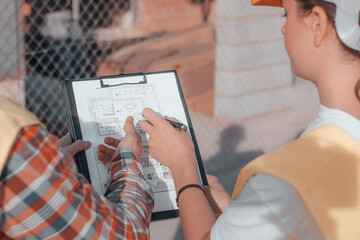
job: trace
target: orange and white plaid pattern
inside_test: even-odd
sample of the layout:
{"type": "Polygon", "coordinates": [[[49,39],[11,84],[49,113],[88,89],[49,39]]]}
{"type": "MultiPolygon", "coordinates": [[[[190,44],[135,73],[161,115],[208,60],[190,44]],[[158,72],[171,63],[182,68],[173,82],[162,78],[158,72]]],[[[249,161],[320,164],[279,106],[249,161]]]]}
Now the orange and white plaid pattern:
{"type": "Polygon", "coordinates": [[[13,146],[5,167],[1,175],[0,190],[0,239],[7,239],[54,239],[149,239],[149,225],[154,204],[153,199],[153,194],[150,187],[142,177],[138,167],[138,163],[128,149],[122,149],[114,156],[109,172],[110,172],[105,196],[101,196],[94,192],[93,188],[83,175],[79,174],[71,156],[61,150],[56,137],[51,135],[39,126],[31,126],[23,129],[13,146]]]}

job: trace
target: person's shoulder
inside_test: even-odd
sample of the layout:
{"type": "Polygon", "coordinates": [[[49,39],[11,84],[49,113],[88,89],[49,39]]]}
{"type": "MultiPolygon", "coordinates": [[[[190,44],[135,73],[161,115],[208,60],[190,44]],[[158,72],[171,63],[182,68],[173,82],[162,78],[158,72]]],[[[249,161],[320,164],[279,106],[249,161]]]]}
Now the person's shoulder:
{"type": "Polygon", "coordinates": [[[258,173],[250,178],[237,198],[231,201],[228,209],[219,218],[212,232],[212,237],[219,239],[237,239],[241,238],[248,239],[263,239],[258,236],[268,236],[268,239],[282,239],[295,238],[300,239],[305,236],[319,236],[319,238],[309,238],[312,239],[322,239],[318,228],[297,191],[291,185],[279,178],[265,173],[258,173]]]}
{"type": "Polygon", "coordinates": [[[295,199],[298,194],[294,188],[289,184],[285,181],[275,176],[269,174],[263,173],[258,173],[249,179],[245,187],[246,188],[251,188],[257,195],[261,196],[261,201],[267,202],[271,202],[275,201],[280,206],[278,207],[285,206],[291,204],[293,199],[295,199]]]}

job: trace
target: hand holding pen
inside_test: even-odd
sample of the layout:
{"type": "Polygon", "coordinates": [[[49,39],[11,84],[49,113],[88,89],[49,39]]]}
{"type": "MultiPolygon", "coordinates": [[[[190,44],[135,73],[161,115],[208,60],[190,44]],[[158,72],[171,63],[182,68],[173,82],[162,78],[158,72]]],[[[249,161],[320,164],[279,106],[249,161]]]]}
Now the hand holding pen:
{"type": "MultiPolygon", "coordinates": [[[[178,122],[165,118],[161,117],[164,119],[169,123],[176,129],[180,131],[181,130],[185,132],[187,131],[188,127],[186,125],[179,122],[178,122]]],[[[157,113],[160,117],[162,115],[158,113],[157,113]]],[[[145,116],[143,115],[142,115],[143,117],[145,116]]]]}
{"type": "Polygon", "coordinates": [[[189,133],[184,129],[188,129],[188,126],[180,123],[174,118],[169,118],[172,120],[165,118],[160,114],[149,108],[145,108],[142,113],[145,120],[141,120],[139,123],[140,128],[149,135],[148,141],[149,151],[150,155],[155,159],[165,166],[169,167],[172,172],[174,172],[178,169],[183,169],[183,165],[187,168],[197,170],[194,144],[189,133]],[[174,132],[174,128],[179,130],[174,132]],[[181,127],[182,124],[186,127],[181,127]]]}

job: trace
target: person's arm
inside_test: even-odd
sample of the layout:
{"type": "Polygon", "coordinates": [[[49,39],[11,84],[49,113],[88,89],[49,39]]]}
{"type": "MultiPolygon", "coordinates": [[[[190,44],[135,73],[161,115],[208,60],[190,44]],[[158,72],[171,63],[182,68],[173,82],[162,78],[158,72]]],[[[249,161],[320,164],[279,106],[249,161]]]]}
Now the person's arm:
{"type": "Polygon", "coordinates": [[[137,161],[133,159],[134,153],[126,149],[115,157],[113,166],[110,171],[112,175],[108,190],[106,195],[111,201],[106,198],[95,193],[92,187],[83,175],[79,174],[73,161],[72,157],[62,151],[56,138],[38,126],[31,126],[23,129],[11,151],[12,152],[1,175],[2,186],[0,185],[1,216],[0,227],[2,234],[9,238],[18,239],[30,235],[40,239],[61,237],[67,239],[79,238],[84,239],[147,239],[149,235],[149,224],[153,207],[152,191],[149,186],[138,174],[137,161]],[[121,171],[116,171],[121,167],[121,171]]]}
{"type": "MultiPolygon", "coordinates": [[[[150,135],[149,144],[149,150],[152,157],[171,169],[177,193],[183,187],[189,184],[201,184],[200,180],[198,176],[194,147],[189,135],[185,132],[177,130],[173,127],[165,120],[159,116],[151,109],[145,109],[142,114],[147,120],[140,122],[140,127],[150,135]]],[[[199,188],[189,188],[182,192],[179,198],[179,209],[183,231],[184,235],[186,239],[209,239],[211,229],[216,220],[215,215],[204,193],[199,188]]]]}
{"type": "MultiPolygon", "coordinates": [[[[204,193],[200,189],[196,188],[190,188],[183,191],[179,197],[179,209],[183,231],[185,239],[210,239],[210,232],[212,227],[216,220],[215,214],[212,209],[204,193]]],[[[184,186],[191,184],[200,184],[200,181],[197,172],[196,168],[179,167],[172,171],[174,181],[177,192],[184,186]]],[[[185,160],[180,158],[178,160],[180,161],[185,160]]],[[[195,159],[191,160],[195,162],[195,159]]]]}

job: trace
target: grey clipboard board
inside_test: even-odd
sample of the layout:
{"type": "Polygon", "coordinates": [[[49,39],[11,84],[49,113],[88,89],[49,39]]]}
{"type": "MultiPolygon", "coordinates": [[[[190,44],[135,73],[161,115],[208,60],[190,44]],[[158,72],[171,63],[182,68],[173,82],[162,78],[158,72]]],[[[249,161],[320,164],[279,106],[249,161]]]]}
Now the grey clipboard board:
{"type": "MultiPolygon", "coordinates": [[[[84,139],[84,134],[88,134],[82,130],[83,123],[81,113],[84,109],[79,106],[77,98],[79,94],[75,92],[76,85],[82,84],[87,86],[97,81],[97,88],[108,91],[112,95],[120,102],[122,97],[117,95],[126,95],[128,91],[137,91],[137,87],[141,85],[145,86],[152,83],[147,81],[163,74],[174,75],[174,80],[173,87],[176,88],[184,118],[188,127],[188,131],[193,141],[198,167],[199,177],[204,185],[208,185],[204,168],[188,110],[177,73],[175,70],[166,71],[143,73],[136,73],[107,76],[86,79],[64,80],[62,84],[68,116],[71,135],[73,140],[84,139]],[[126,79],[126,81],[122,81],[122,79],[126,79]],[[133,80],[128,80],[133,78],[133,80]]],[[[93,184],[86,153],[83,151],[76,155],[76,164],[80,172],[93,184]]],[[[154,211],[152,215],[152,220],[157,220],[170,218],[179,216],[179,213],[177,207],[173,209],[167,209],[163,211],[154,211]]],[[[156,172],[155,175],[146,173],[144,174],[145,178],[149,183],[153,181],[157,178],[160,179],[157,175],[161,173],[156,172]]],[[[172,202],[177,193],[174,194],[170,188],[169,193],[169,197],[172,202]]],[[[123,106],[118,104],[114,109],[119,109],[123,106]]],[[[153,192],[160,196],[164,192],[153,192]]],[[[103,100],[104,104],[100,106],[105,106],[106,100],[104,96],[103,100]]],[[[107,117],[111,115],[110,110],[109,109],[107,117]]],[[[155,196],[155,205],[157,201],[155,196]]],[[[113,104],[116,105],[115,99],[113,104]]],[[[84,92],[80,94],[87,94],[84,92]]],[[[95,125],[98,123],[92,123],[95,125]]],[[[154,185],[149,184],[153,187],[154,185]]]]}

